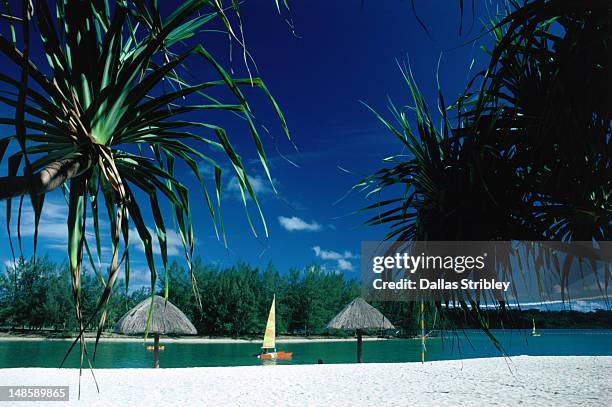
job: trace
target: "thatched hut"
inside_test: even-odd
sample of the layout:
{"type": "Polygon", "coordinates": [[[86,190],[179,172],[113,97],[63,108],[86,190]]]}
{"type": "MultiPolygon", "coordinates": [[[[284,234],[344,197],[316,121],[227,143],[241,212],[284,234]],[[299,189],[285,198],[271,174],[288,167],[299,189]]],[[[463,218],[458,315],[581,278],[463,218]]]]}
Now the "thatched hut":
{"type": "MultiPolygon", "coordinates": [[[[192,335],[197,334],[197,330],[181,310],[171,303],[160,296],[154,296],[153,301],[152,318],[149,333],[154,335],[154,368],[159,368],[159,349],[160,351],[159,339],[160,335],[165,334],[192,335]]],[[[117,323],[115,327],[115,331],[125,334],[145,334],[151,301],[150,297],[141,302],[125,314],[117,323]]]]}
{"type": "Polygon", "coordinates": [[[358,363],[362,363],[362,338],[363,330],[374,329],[395,329],[393,325],[381,312],[369,304],[363,298],[356,298],[350,303],[328,323],[327,329],[354,330],[357,336],[357,357],[358,363]]]}

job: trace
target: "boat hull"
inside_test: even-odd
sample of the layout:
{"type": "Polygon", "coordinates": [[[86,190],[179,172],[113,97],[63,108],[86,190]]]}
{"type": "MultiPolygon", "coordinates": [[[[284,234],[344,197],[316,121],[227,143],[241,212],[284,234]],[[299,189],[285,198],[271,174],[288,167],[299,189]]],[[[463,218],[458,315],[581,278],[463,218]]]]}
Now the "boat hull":
{"type": "Polygon", "coordinates": [[[259,354],[257,357],[262,360],[288,360],[292,358],[292,352],[271,352],[267,353],[259,354]]]}

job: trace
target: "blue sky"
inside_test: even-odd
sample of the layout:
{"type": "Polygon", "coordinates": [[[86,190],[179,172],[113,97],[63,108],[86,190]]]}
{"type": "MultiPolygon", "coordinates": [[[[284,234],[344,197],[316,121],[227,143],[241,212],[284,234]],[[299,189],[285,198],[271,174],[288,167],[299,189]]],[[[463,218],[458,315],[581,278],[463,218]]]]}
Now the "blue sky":
{"type": "MultiPolygon", "coordinates": [[[[218,117],[247,163],[253,185],[261,201],[269,228],[269,238],[263,237],[263,229],[258,226],[259,239],[250,232],[229,166],[223,181],[223,216],[229,243],[229,250],[216,238],[195,181],[186,176],[187,185],[192,187],[191,198],[197,242],[196,252],[205,262],[228,265],[240,260],[263,267],[270,261],[283,272],[291,267],[303,268],[315,263],[355,278],[358,274],[360,241],[382,239],[386,230],[362,226],[365,216],[350,214],[371,202],[361,193],[346,194],[361,178],[381,167],[383,158],[398,153],[400,146],[360,101],[385,114],[388,97],[401,106],[410,104],[409,92],[397,64],[408,60],[419,85],[434,111],[437,91],[436,72],[439,59],[439,80],[447,101],[455,100],[476,69],[484,66],[486,59],[479,47],[459,45],[476,36],[481,23],[477,21],[471,33],[459,37],[459,7],[442,0],[416,2],[419,14],[430,30],[429,36],[418,24],[408,2],[396,0],[366,1],[362,8],[358,0],[292,1],[292,15],[298,36],[294,36],[276,12],[273,0],[246,1],[242,8],[247,45],[257,64],[258,72],[276,98],[286,116],[297,150],[284,137],[272,110],[260,93],[249,90],[252,105],[260,122],[270,129],[270,136],[266,142],[273,178],[279,194],[274,193],[262,172],[246,125],[233,117],[218,117]]],[[[48,194],[41,227],[40,252],[58,260],[66,259],[66,206],[60,193],[48,194]]],[[[206,33],[201,38],[219,59],[228,61],[227,41],[223,35],[206,33]]],[[[134,248],[132,281],[135,286],[147,283],[148,271],[139,247],[134,248]]],[[[26,203],[22,222],[23,248],[26,255],[31,254],[32,216],[26,203]]],[[[169,231],[169,255],[182,262],[182,251],[177,234],[169,231]]],[[[0,227],[0,261],[6,262],[11,258],[5,228],[0,227]]],[[[233,62],[236,75],[247,74],[239,52],[235,52],[233,62]]],[[[189,68],[197,76],[205,80],[209,70],[196,61],[189,68]]],[[[12,110],[0,106],[1,116],[12,115],[12,110]]],[[[5,225],[5,209],[0,206],[0,224],[5,225]]],[[[14,129],[0,126],[3,134],[13,134],[14,129]]],[[[202,164],[202,173],[210,178],[210,169],[202,164]]],[[[0,167],[0,174],[6,174],[6,158],[0,167]]],[[[487,11],[479,9],[476,17],[484,17],[487,11]]],[[[471,13],[464,23],[471,25],[471,13]]]]}

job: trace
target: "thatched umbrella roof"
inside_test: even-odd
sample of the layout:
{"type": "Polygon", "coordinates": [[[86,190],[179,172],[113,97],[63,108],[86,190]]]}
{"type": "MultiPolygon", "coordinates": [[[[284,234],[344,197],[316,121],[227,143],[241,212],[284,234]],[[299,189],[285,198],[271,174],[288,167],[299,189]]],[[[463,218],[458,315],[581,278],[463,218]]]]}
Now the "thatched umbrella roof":
{"type": "MultiPolygon", "coordinates": [[[[197,330],[181,310],[171,303],[160,296],[155,296],[154,299],[151,324],[149,332],[153,334],[197,334],[197,330]]],[[[121,333],[128,334],[141,334],[145,332],[151,298],[150,297],[137,305],[125,314],[116,324],[115,330],[121,333]]]]}
{"type": "Polygon", "coordinates": [[[356,298],[350,303],[327,324],[327,329],[348,329],[353,330],[376,329],[395,329],[393,325],[381,312],[369,304],[363,298],[356,298]]]}

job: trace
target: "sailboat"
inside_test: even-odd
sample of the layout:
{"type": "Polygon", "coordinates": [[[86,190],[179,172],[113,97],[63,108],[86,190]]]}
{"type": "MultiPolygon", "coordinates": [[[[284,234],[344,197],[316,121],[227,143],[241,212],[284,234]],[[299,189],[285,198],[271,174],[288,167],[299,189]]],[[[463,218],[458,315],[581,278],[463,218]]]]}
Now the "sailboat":
{"type": "Polygon", "coordinates": [[[540,335],[536,330],[535,320],[533,317],[532,322],[533,322],[531,336],[540,336],[540,335]]]}
{"type": "Polygon", "coordinates": [[[269,313],[262,346],[262,353],[256,356],[262,360],[287,360],[292,358],[292,352],[277,352],[275,342],[275,296],[274,296],[269,313]]]}

